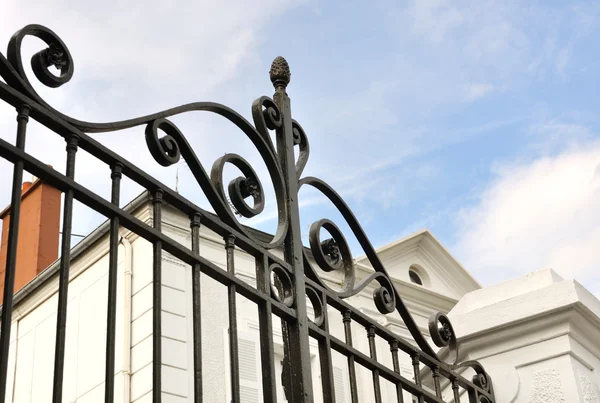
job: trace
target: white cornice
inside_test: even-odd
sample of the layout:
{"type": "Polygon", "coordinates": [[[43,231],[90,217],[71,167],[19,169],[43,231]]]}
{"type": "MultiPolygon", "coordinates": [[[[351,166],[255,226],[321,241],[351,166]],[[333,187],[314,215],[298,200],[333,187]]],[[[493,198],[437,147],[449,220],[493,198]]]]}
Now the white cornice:
{"type": "MultiPolygon", "coordinates": [[[[392,281],[394,285],[397,288],[403,299],[415,301],[422,306],[428,306],[434,309],[441,307],[443,307],[449,310],[459,301],[457,299],[444,295],[422,286],[392,277],[392,281]]],[[[356,269],[366,275],[373,273],[374,271],[371,267],[359,262],[356,262],[356,269]]],[[[365,288],[372,292],[377,284],[375,281],[365,288]]]]}
{"type": "MultiPolygon", "coordinates": [[[[536,344],[559,337],[567,335],[597,356],[600,356],[600,350],[595,335],[600,334],[600,318],[580,301],[569,304],[515,321],[494,326],[463,336],[459,335],[458,342],[462,349],[469,352],[480,351],[471,358],[480,359],[536,344]]],[[[446,359],[449,351],[442,350],[439,358],[446,359]]],[[[583,362],[587,367],[591,364],[583,362]]]]}
{"type": "MultiPolygon", "coordinates": [[[[386,245],[376,250],[377,254],[386,259],[393,259],[409,253],[416,248],[428,255],[430,259],[434,261],[440,270],[436,270],[443,278],[446,281],[465,293],[482,287],[479,283],[454,257],[429,230],[423,229],[403,238],[386,245]]],[[[367,256],[361,256],[355,260],[363,264],[368,262],[367,256]]]]}
{"type": "Polygon", "coordinates": [[[452,262],[445,261],[444,256],[421,244],[418,246],[421,258],[428,262],[431,267],[435,268],[435,273],[439,276],[443,283],[450,287],[452,290],[456,290],[460,296],[477,289],[481,288],[478,283],[476,285],[464,275],[463,270],[454,266],[452,262]]]}

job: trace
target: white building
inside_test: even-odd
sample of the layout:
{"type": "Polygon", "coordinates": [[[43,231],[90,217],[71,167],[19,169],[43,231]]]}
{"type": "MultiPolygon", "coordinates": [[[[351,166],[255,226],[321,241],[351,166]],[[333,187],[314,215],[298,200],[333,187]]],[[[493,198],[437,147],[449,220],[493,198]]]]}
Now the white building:
{"type": "MultiPolygon", "coordinates": [[[[493,378],[498,402],[599,402],[600,302],[576,283],[563,281],[549,270],[485,290],[451,255],[428,230],[423,230],[379,249],[378,253],[399,292],[423,333],[428,334],[428,318],[434,311],[449,312],[458,335],[462,338],[461,359],[479,359],[493,378]]],[[[63,402],[104,402],[104,374],[109,246],[107,221],[73,248],[70,275],[63,402]]],[[[151,402],[152,383],[152,244],[124,229],[119,247],[115,382],[115,402],[151,402]]],[[[15,297],[6,401],[16,403],[51,402],[59,264],[54,262],[17,292],[15,297]]],[[[162,270],[162,393],[164,403],[192,401],[193,383],[191,268],[164,252],[162,270]]],[[[204,275],[202,280],[203,366],[205,402],[229,402],[227,288],[204,275]]],[[[243,402],[262,402],[256,305],[238,296],[238,332],[240,355],[240,387],[243,402]]],[[[399,335],[412,340],[398,314],[382,316],[374,306],[371,284],[349,302],[399,335]]],[[[165,205],[163,209],[162,233],[190,247],[191,237],[189,218],[165,205]]],[[[225,252],[223,239],[202,227],[200,254],[225,268],[225,252]]],[[[337,402],[350,402],[347,366],[344,358],[334,352],[334,374],[337,402]]],[[[254,259],[236,249],[236,274],[247,282],[255,284],[254,259]]],[[[142,194],[125,208],[147,224],[152,222],[152,207],[147,194],[142,194]]],[[[371,372],[358,370],[359,402],[373,401],[371,372]]],[[[274,344],[276,368],[280,370],[283,353],[281,334],[274,321],[274,344]]],[[[353,332],[356,349],[368,353],[366,331],[355,325],[353,332]]],[[[337,313],[330,317],[330,333],[343,340],[342,322],[337,313]]],[[[356,260],[357,278],[373,272],[364,257],[356,260]]],[[[384,402],[395,402],[395,388],[383,380],[384,402]]],[[[378,347],[381,362],[390,366],[389,346],[382,342],[378,347]]],[[[312,365],[314,383],[319,383],[319,367],[316,341],[312,365]]],[[[410,379],[413,373],[409,360],[401,362],[401,374],[410,379]]],[[[340,287],[336,277],[325,274],[330,287],[340,287]]],[[[450,401],[452,390],[444,383],[444,398],[450,401]]],[[[315,386],[316,400],[322,399],[319,395],[320,386],[315,386]]],[[[283,401],[283,392],[279,386],[278,401],[283,401]]]]}

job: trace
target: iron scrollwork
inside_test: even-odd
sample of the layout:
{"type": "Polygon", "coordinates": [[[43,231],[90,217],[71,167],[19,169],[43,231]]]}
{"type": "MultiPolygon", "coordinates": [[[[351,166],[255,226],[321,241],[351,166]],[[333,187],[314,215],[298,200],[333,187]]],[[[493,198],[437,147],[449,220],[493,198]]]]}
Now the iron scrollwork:
{"type": "MultiPolygon", "coordinates": [[[[145,125],[145,138],[149,151],[157,163],[165,167],[175,164],[183,157],[218,217],[225,223],[266,249],[281,247],[288,232],[286,182],[297,181],[297,187],[311,186],[328,198],[339,211],[363,249],[375,271],[357,284],[356,279],[356,268],[349,245],[338,226],[329,219],[321,219],[312,224],[309,233],[310,250],[317,267],[326,272],[338,271],[343,274],[342,290],[335,290],[328,286],[312,265],[308,253],[304,251],[304,274],[336,298],[345,299],[357,294],[374,282],[379,283],[373,292],[374,304],[381,314],[399,313],[418,346],[423,352],[439,361],[438,356],[419,329],[357,219],[340,195],[323,180],[313,177],[301,177],[310,153],[308,137],[300,124],[294,119],[291,123],[293,143],[298,150],[294,173],[285,174],[270,134],[284,130],[284,116],[273,99],[264,95],[254,101],[251,108],[253,125],[238,113],[223,105],[210,102],[191,103],[133,119],[106,123],[85,122],[65,115],[53,108],[40,97],[31,84],[25,72],[21,52],[22,40],[29,35],[40,38],[48,47],[32,55],[31,64],[36,78],[47,87],[57,88],[70,81],[74,71],[73,59],[65,43],[51,30],[40,25],[28,25],[13,35],[8,44],[7,58],[0,53],[0,75],[6,82],[0,84],[0,94],[15,91],[26,97],[34,104],[39,104],[70,126],[82,132],[93,133],[111,132],[145,125]],[[275,191],[278,215],[278,226],[275,234],[268,242],[258,238],[237,220],[236,215],[250,218],[263,213],[265,201],[264,188],[256,172],[246,160],[237,154],[226,154],[214,162],[209,174],[199,160],[185,136],[169,118],[186,112],[206,111],[220,115],[238,127],[252,141],[266,166],[275,191]],[[223,174],[226,163],[234,166],[243,174],[225,185],[223,174]],[[61,74],[55,75],[49,69],[50,65],[56,67],[61,74]],[[322,229],[331,236],[321,240],[322,229]]],[[[472,383],[493,396],[493,390],[490,378],[479,363],[470,360],[459,365],[456,335],[447,316],[438,312],[430,318],[429,331],[435,346],[449,348],[455,356],[450,368],[456,369],[468,366],[476,372],[472,383]]],[[[274,278],[270,291],[276,299],[287,307],[292,307],[299,296],[294,294],[294,275],[278,264],[270,264],[269,269],[274,278]]],[[[291,77],[289,66],[284,58],[278,56],[273,62],[269,74],[276,91],[285,91],[291,77]]],[[[324,321],[327,303],[315,289],[307,285],[305,292],[314,309],[314,325],[321,326],[324,321]]]]}

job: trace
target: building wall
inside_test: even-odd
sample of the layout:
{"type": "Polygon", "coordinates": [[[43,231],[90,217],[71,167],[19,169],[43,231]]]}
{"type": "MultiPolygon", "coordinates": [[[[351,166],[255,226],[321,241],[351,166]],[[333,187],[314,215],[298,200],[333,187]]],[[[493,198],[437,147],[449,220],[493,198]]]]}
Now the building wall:
{"type": "MultiPolygon", "coordinates": [[[[70,279],[65,363],[64,402],[103,402],[108,266],[108,239],[106,235],[73,261],[70,279]]],[[[123,240],[119,247],[115,402],[151,402],[152,380],[152,244],[123,229],[123,240]]],[[[21,301],[15,306],[7,400],[20,403],[51,401],[58,279],[56,275],[21,301]]],[[[167,253],[163,253],[162,278],[162,393],[164,402],[189,402],[193,393],[192,315],[191,268],[167,253]]],[[[203,274],[201,284],[204,393],[213,402],[230,402],[228,342],[227,288],[203,274]]],[[[238,330],[242,390],[246,401],[262,401],[260,374],[260,346],[258,340],[258,316],[255,304],[238,295],[238,330]]],[[[434,290],[425,291],[414,285],[398,282],[396,286],[406,292],[406,300],[422,330],[426,332],[427,317],[434,311],[447,311],[450,301],[447,297],[435,297],[434,290]]],[[[372,299],[373,285],[349,300],[352,305],[409,339],[408,332],[397,315],[382,316],[376,310],[372,299]]],[[[184,245],[191,246],[189,222],[185,217],[165,207],[163,215],[163,232],[184,245]]],[[[225,251],[222,238],[202,227],[201,255],[225,269],[225,251]]],[[[333,351],[334,377],[338,402],[350,402],[350,389],[346,359],[333,351]]],[[[235,248],[236,273],[244,280],[255,286],[254,258],[235,248]]],[[[371,401],[373,396],[372,373],[357,366],[360,401],[371,401]]],[[[311,338],[312,367],[316,402],[322,401],[317,343],[311,338]]],[[[280,322],[274,317],[273,327],[274,335],[275,366],[280,372],[283,353],[280,322]]],[[[361,353],[369,354],[366,330],[353,323],[353,344],[361,353]]],[[[337,311],[330,310],[330,331],[336,338],[344,339],[341,317],[337,311]]],[[[377,351],[380,362],[392,367],[389,346],[382,340],[377,340],[377,351]]],[[[395,389],[382,378],[381,382],[385,402],[395,401],[395,389]]],[[[402,375],[412,379],[412,369],[409,357],[401,355],[402,375]]],[[[145,205],[135,215],[146,223],[151,224],[151,209],[145,205]]],[[[331,287],[340,287],[334,275],[324,274],[331,287]]],[[[358,268],[360,278],[369,272],[358,268]]],[[[278,393],[281,401],[284,392],[279,386],[278,393]]]]}
{"type": "MultiPolygon", "coordinates": [[[[102,400],[104,393],[104,370],[106,334],[106,312],[108,279],[107,275],[108,259],[106,242],[102,243],[72,265],[68,297],[68,316],[66,335],[63,393],[65,402],[93,402],[102,400]]],[[[55,278],[19,304],[14,310],[11,337],[9,373],[6,401],[19,402],[51,402],[55,345],[57,298],[57,278],[55,278]]],[[[123,363],[127,348],[123,343],[124,324],[123,320],[124,304],[122,280],[118,288],[116,331],[117,335],[115,372],[116,402],[124,402],[123,394],[118,392],[123,389],[123,363]]],[[[123,253],[119,253],[119,277],[123,277],[123,253]]]]}
{"type": "MultiPolygon", "coordinates": [[[[168,315],[185,321],[187,334],[180,325],[177,334],[164,334],[171,331],[163,325],[163,396],[174,402],[187,402],[193,394],[192,319],[191,268],[167,254],[163,258],[163,323],[168,315]],[[170,358],[164,357],[168,342],[170,350],[182,352],[170,358]]],[[[227,297],[227,288],[206,275],[202,275],[201,285],[204,392],[215,402],[230,402],[227,297]]],[[[258,316],[256,305],[238,294],[237,299],[238,341],[240,352],[240,381],[242,392],[249,402],[262,400],[260,373],[260,354],[258,316]],[[255,371],[244,371],[252,367],[255,371]]],[[[410,335],[397,314],[385,317],[377,312],[372,299],[375,283],[349,300],[350,304],[409,339],[410,335]]],[[[168,209],[163,209],[163,232],[185,245],[190,246],[189,223],[186,217],[168,209]]],[[[223,241],[220,237],[202,227],[200,254],[225,270],[226,255],[223,241]]],[[[350,389],[346,359],[340,354],[332,352],[337,401],[341,403],[350,401],[350,389]]],[[[236,248],[234,253],[236,274],[255,287],[255,263],[253,257],[236,248]]],[[[371,372],[356,364],[360,401],[372,401],[374,392],[371,372]]],[[[420,297],[418,306],[414,303],[413,315],[426,335],[428,315],[437,310],[447,311],[446,306],[436,306],[436,302],[422,303],[420,297]]],[[[322,402],[317,340],[311,339],[313,386],[316,402],[322,402]]],[[[273,339],[275,355],[275,366],[280,372],[283,356],[283,346],[280,322],[273,317],[273,339]]],[[[370,355],[365,329],[353,322],[353,346],[365,354],[370,355]]],[[[330,332],[336,337],[344,341],[344,332],[340,314],[335,309],[329,309],[330,332]]],[[[378,360],[392,368],[389,346],[384,340],[377,338],[378,360]]],[[[391,383],[381,379],[384,402],[396,402],[395,389],[391,383]]],[[[413,375],[410,357],[400,354],[403,376],[411,379],[413,375]]],[[[322,273],[332,288],[337,288],[335,275],[322,273]]],[[[134,258],[134,285],[137,272],[142,269],[134,258]]],[[[145,348],[149,363],[151,360],[151,342],[145,348]]],[[[151,307],[151,292],[145,295],[146,306],[151,307]]],[[[150,284],[151,279],[149,275],[141,284],[150,284]]],[[[279,385],[278,394],[283,398],[283,391],[279,385]]],[[[137,395],[132,395],[132,401],[136,401],[137,395]]],[[[417,286],[408,285],[419,292],[417,286]]],[[[312,309],[308,302],[309,316],[312,309]]],[[[139,401],[145,403],[143,396],[139,401]]],[[[280,250],[275,252],[281,257],[280,250]]]]}

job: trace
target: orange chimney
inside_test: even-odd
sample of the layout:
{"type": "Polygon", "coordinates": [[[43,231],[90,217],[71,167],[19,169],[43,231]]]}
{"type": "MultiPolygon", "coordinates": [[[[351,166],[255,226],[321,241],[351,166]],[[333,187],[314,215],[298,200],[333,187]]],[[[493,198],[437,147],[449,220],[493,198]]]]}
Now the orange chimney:
{"type": "MultiPolygon", "coordinates": [[[[15,293],[58,258],[58,254],[60,219],[61,191],[37,179],[33,182],[24,182],[22,190],[19,227],[14,291],[15,293]]],[[[2,219],[2,231],[0,247],[0,296],[4,290],[4,278],[5,274],[9,224],[10,218],[10,206],[0,212],[0,219],[2,219]]]]}

